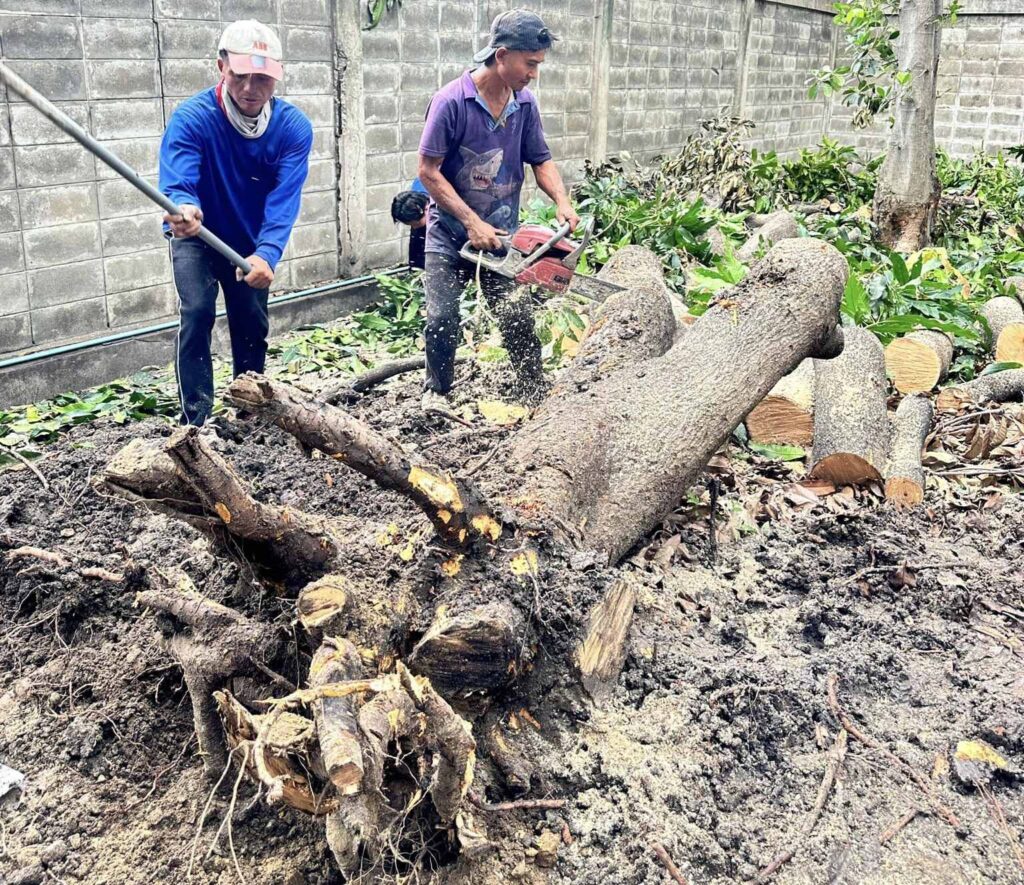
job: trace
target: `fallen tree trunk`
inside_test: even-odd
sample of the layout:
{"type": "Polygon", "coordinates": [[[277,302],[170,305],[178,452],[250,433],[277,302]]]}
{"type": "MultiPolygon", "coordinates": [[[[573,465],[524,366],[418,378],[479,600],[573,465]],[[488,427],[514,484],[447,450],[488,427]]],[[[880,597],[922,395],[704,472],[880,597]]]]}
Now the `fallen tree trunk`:
{"type": "Polygon", "coordinates": [[[808,446],[813,442],[814,360],[808,359],[801,362],[794,371],[779,381],[764,399],[750,412],[745,422],[750,439],[756,443],[769,444],[790,444],[800,446],[808,446]]]}
{"type": "Polygon", "coordinates": [[[997,361],[1024,363],[1024,309],[1016,299],[1008,297],[996,297],[982,306],[981,311],[991,330],[994,355],[997,361]]]}
{"type": "Polygon", "coordinates": [[[924,499],[925,479],[921,460],[925,440],[931,428],[933,409],[930,401],[922,396],[906,396],[896,410],[890,458],[885,471],[885,498],[900,507],[911,507],[921,503],[924,499]]]}
{"type": "Polygon", "coordinates": [[[940,391],[936,399],[936,408],[941,411],[957,411],[966,404],[979,404],[987,401],[1006,402],[1024,397],[1024,369],[1009,369],[979,377],[967,383],[946,388],[940,391]]]}
{"type": "Polygon", "coordinates": [[[883,347],[870,331],[858,328],[846,328],[844,332],[846,343],[843,353],[835,360],[816,362],[814,441],[810,463],[810,476],[827,480],[837,486],[881,482],[889,451],[890,431],[886,405],[886,386],[883,347]]]}
{"type": "Polygon", "coordinates": [[[901,393],[908,394],[931,391],[945,376],[951,364],[953,355],[953,343],[949,336],[941,332],[930,330],[919,330],[893,340],[885,349],[885,363],[887,374],[892,378],[894,387],[901,393]]]}

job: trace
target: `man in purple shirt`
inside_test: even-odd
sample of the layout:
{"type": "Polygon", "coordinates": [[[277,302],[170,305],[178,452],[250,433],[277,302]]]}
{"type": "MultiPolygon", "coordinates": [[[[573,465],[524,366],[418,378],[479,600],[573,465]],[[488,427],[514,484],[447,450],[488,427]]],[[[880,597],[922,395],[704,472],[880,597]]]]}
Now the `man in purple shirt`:
{"type": "MultiPolygon", "coordinates": [[[[482,66],[450,83],[432,97],[419,149],[419,178],[431,196],[428,218],[424,282],[427,301],[425,411],[448,412],[447,395],[452,385],[460,325],[459,295],[476,272],[475,265],[459,257],[459,250],[468,240],[477,250],[500,251],[499,236],[513,232],[518,225],[520,194],[524,179],[524,163],[533,167],[537,184],[556,204],[558,221],[575,227],[578,220],[546,142],[537,101],[527,87],[536,77],[547,50],[556,39],[538,15],[518,8],[495,17],[488,46],[473,57],[482,66]]],[[[527,401],[535,401],[545,389],[539,345],[527,292],[513,297],[514,282],[485,270],[481,275],[482,290],[496,317],[517,378],[517,396],[527,401]]]]}

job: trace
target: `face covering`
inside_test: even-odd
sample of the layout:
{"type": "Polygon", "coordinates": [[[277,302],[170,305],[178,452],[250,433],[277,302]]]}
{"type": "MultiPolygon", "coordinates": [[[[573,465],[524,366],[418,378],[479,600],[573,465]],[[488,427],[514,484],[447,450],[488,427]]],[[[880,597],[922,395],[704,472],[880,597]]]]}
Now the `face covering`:
{"type": "Polygon", "coordinates": [[[224,88],[223,80],[216,86],[216,95],[219,104],[234,129],[247,139],[256,139],[263,135],[268,128],[272,113],[273,97],[266,103],[257,116],[251,117],[242,113],[224,88]]]}

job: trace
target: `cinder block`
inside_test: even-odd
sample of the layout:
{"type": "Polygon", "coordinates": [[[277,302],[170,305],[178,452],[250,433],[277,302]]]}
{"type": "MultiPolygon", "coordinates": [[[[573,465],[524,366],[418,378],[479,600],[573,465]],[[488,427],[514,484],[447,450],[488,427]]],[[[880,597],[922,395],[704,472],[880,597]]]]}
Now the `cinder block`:
{"type": "Polygon", "coordinates": [[[154,15],[154,5],[153,0],[81,0],[83,16],[92,17],[123,17],[152,19],[154,15]]]}
{"type": "Polygon", "coordinates": [[[92,155],[75,142],[74,144],[25,146],[13,148],[19,186],[26,187],[53,185],[63,183],[89,181],[95,177],[95,162],[92,155]]]}
{"type": "Polygon", "coordinates": [[[303,191],[315,191],[336,188],[336,172],[333,160],[319,160],[309,162],[309,173],[303,191]]]}
{"type": "MultiPolygon", "coordinates": [[[[393,94],[399,90],[401,82],[401,65],[396,62],[380,62],[364,66],[363,73],[364,90],[366,94],[379,93],[393,94]]],[[[435,76],[427,87],[420,87],[420,91],[427,91],[432,92],[436,87],[436,78],[435,76]]]]}
{"type": "Polygon", "coordinates": [[[79,0],[0,0],[0,12],[7,12],[24,14],[29,13],[43,13],[51,15],[72,15],[77,14],[79,10],[78,6],[79,0]]]}
{"type": "Polygon", "coordinates": [[[28,311],[29,305],[27,290],[26,277],[24,273],[0,274],[0,317],[28,311]]]}
{"type": "Polygon", "coordinates": [[[364,99],[364,108],[365,122],[368,124],[397,123],[399,119],[399,111],[398,100],[396,96],[382,95],[367,95],[364,99]]]}
{"type": "Polygon", "coordinates": [[[91,112],[93,133],[98,139],[120,139],[162,135],[164,124],[160,99],[138,99],[134,100],[95,101],[91,103],[91,112]]]}
{"type": "Polygon", "coordinates": [[[402,61],[407,62],[433,62],[439,60],[440,56],[439,45],[439,38],[436,30],[420,30],[410,29],[402,31],[401,38],[402,61]]]}
{"type": "MultiPolygon", "coordinates": [[[[144,139],[106,140],[101,143],[130,166],[135,172],[144,177],[158,174],[159,165],[159,155],[160,139],[155,137],[144,139]]],[[[104,179],[120,177],[115,171],[102,162],[97,162],[97,178],[104,179]]]]}
{"type": "Polygon", "coordinates": [[[294,227],[290,240],[292,257],[303,257],[329,251],[337,251],[338,247],[337,228],[335,221],[325,222],[294,227]]]}
{"type": "Polygon", "coordinates": [[[334,128],[334,120],[335,101],[333,95],[289,95],[286,100],[304,113],[309,119],[314,128],[334,128]]]}
{"type": "MultiPolygon", "coordinates": [[[[119,178],[100,182],[97,186],[100,218],[103,219],[152,213],[157,216],[162,215],[162,211],[130,183],[119,178]]],[[[149,176],[144,179],[157,186],[158,182],[156,176],[149,176]]]]}
{"type": "Polygon", "coordinates": [[[291,262],[282,260],[278,264],[274,271],[274,280],[271,285],[270,289],[271,293],[275,293],[293,288],[291,266],[291,262]]]}
{"type": "Polygon", "coordinates": [[[388,205],[379,205],[375,207],[368,207],[369,211],[367,216],[366,233],[368,242],[373,243],[389,241],[397,236],[399,232],[395,223],[391,218],[388,205]],[[375,208],[379,211],[371,211],[375,208]]]}
{"type": "MultiPolygon", "coordinates": [[[[85,69],[84,62],[80,60],[12,60],[8,66],[21,76],[37,90],[52,101],[87,99],[85,84],[85,69]]],[[[22,102],[21,98],[8,90],[8,98],[11,103],[22,102]]]]}
{"type": "Polygon", "coordinates": [[[97,216],[96,184],[84,184],[24,189],[20,192],[23,226],[28,229],[94,220],[97,216]]]}
{"type": "Polygon", "coordinates": [[[171,278],[170,264],[167,248],[163,247],[148,251],[115,256],[104,259],[104,268],[106,280],[106,292],[111,293],[143,288],[169,282],[171,278]]]}
{"type": "Polygon", "coordinates": [[[15,232],[0,235],[0,273],[5,274],[23,270],[25,265],[22,247],[22,237],[20,232],[15,232]]]}
{"type": "Polygon", "coordinates": [[[57,306],[88,297],[101,296],[104,292],[104,279],[102,263],[100,259],[78,262],[73,265],[64,264],[28,272],[29,295],[33,310],[57,306]]]}
{"type": "Polygon", "coordinates": [[[437,69],[434,65],[422,64],[410,64],[402,63],[401,68],[401,90],[436,90],[439,86],[437,69]]]}
{"type": "Polygon", "coordinates": [[[399,61],[401,57],[401,39],[398,33],[391,31],[387,31],[379,27],[363,33],[363,44],[364,62],[385,61],[399,61]]]}
{"type": "Polygon", "coordinates": [[[215,84],[218,78],[214,50],[208,58],[186,59],[167,59],[162,62],[163,86],[166,95],[181,96],[191,96],[215,84]]]}
{"type": "Polygon", "coordinates": [[[146,98],[160,95],[159,74],[159,66],[156,60],[118,60],[114,61],[88,61],[90,96],[95,99],[109,99],[146,98]]]}
{"type": "Polygon", "coordinates": [[[286,63],[285,70],[285,78],[283,82],[287,96],[307,94],[320,95],[334,95],[334,73],[332,64],[313,62],[286,63]]]}
{"type": "Polygon", "coordinates": [[[76,262],[98,257],[100,252],[98,222],[87,222],[25,231],[24,236],[27,266],[30,270],[59,264],[76,262]]]}
{"type": "Polygon", "coordinates": [[[317,159],[334,158],[336,151],[336,138],[332,129],[325,128],[313,129],[313,141],[310,154],[310,159],[317,159]]]}
{"type": "Polygon", "coordinates": [[[100,226],[103,252],[106,257],[165,247],[165,240],[163,236],[160,210],[154,207],[154,211],[148,214],[101,220],[100,226]]]}
{"type": "Polygon", "coordinates": [[[328,0],[286,0],[282,5],[281,16],[283,21],[288,24],[301,24],[324,25],[330,21],[330,13],[328,7],[328,0]]]}
{"type": "Polygon", "coordinates": [[[31,347],[33,342],[32,335],[30,314],[25,313],[8,316],[0,316],[0,353],[8,353],[31,347]]]}
{"type": "Polygon", "coordinates": [[[13,149],[9,147],[0,148],[0,189],[4,189],[13,188],[16,183],[14,168],[13,149]]]}
{"type": "Polygon", "coordinates": [[[0,192],[0,234],[19,230],[21,225],[21,217],[17,192],[13,190],[0,192]]]}
{"type": "Polygon", "coordinates": [[[4,55],[10,59],[71,59],[82,58],[82,45],[76,19],[52,16],[20,15],[0,18],[4,55]]]}
{"type": "Polygon", "coordinates": [[[335,250],[330,252],[295,259],[290,263],[292,275],[292,285],[297,287],[314,285],[314,284],[333,280],[338,278],[338,252],[335,250]]]}
{"type": "Polygon", "coordinates": [[[85,338],[107,328],[105,300],[102,296],[79,301],[64,305],[32,311],[33,341],[38,345],[55,343],[68,340],[85,338]]]}
{"type": "Polygon", "coordinates": [[[167,20],[159,24],[159,36],[160,54],[164,60],[174,58],[201,59],[214,59],[217,55],[217,46],[224,26],[219,22],[183,20],[167,20]]]}
{"type": "Polygon", "coordinates": [[[176,316],[177,310],[177,298],[173,285],[168,283],[142,289],[109,294],[106,299],[109,328],[115,329],[155,322],[176,316]]]}
{"type": "Polygon", "coordinates": [[[400,148],[403,150],[409,151],[418,149],[423,130],[423,124],[420,120],[412,123],[403,123],[400,128],[401,138],[400,148]]]}
{"type": "MultiPolygon", "coordinates": [[[[286,65],[296,61],[322,61],[333,62],[334,43],[331,30],[324,28],[309,28],[287,27],[283,29],[284,55],[286,65]]],[[[364,55],[366,50],[364,42],[364,55]]]]}
{"type": "Polygon", "coordinates": [[[154,22],[135,19],[94,18],[84,20],[84,31],[86,54],[91,59],[151,59],[157,56],[157,42],[154,22]]]}
{"type": "Polygon", "coordinates": [[[382,154],[368,157],[366,163],[366,170],[367,182],[372,185],[376,184],[398,182],[402,180],[402,172],[400,155],[394,154],[382,154]]]}
{"type": "Polygon", "coordinates": [[[320,191],[304,195],[302,201],[297,223],[303,225],[334,220],[337,216],[337,200],[333,191],[320,191]]]}
{"type": "MultiPolygon", "coordinates": [[[[11,105],[10,114],[11,136],[15,145],[30,145],[66,143],[74,140],[27,103],[11,105]]],[[[87,103],[78,102],[74,103],[59,102],[56,106],[87,131],[89,131],[89,107],[87,103]]]]}
{"type": "MultiPolygon", "coordinates": [[[[221,12],[220,17],[222,21],[229,22],[240,19],[256,19],[265,23],[276,23],[278,16],[278,5],[277,0],[221,0],[221,12]]],[[[288,0],[285,0],[285,5],[288,5],[288,0]]]]}
{"type": "Polygon", "coordinates": [[[366,127],[366,149],[368,154],[386,153],[398,150],[399,146],[399,132],[396,126],[380,125],[366,127]]]}
{"type": "Polygon", "coordinates": [[[155,0],[155,9],[158,18],[177,19],[193,19],[220,20],[220,5],[219,0],[155,0]]]}
{"type": "Polygon", "coordinates": [[[401,240],[396,239],[385,243],[378,243],[367,245],[364,254],[367,270],[373,270],[382,269],[405,263],[406,259],[406,254],[401,240]]]}

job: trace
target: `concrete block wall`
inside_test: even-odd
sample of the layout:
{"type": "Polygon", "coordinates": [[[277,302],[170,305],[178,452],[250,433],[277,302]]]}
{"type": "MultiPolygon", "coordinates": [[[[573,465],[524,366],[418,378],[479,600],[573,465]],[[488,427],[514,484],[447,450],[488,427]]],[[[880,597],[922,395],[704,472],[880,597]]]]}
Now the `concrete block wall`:
{"type": "MultiPolygon", "coordinates": [[[[0,5],[0,48],[4,61],[151,182],[157,181],[159,143],[166,121],[179,102],[216,81],[216,45],[226,21],[255,16],[276,26],[291,60],[280,94],[302,108],[313,121],[316,138],[302,214],[276,276],[275,289],[291,288],[337,277],[337,233],[334,40],[329,0],[1,0],[0,5]]],[[[0,103],[0,353],[42,347],[145,325],[174,317],[177,303],[157,207],[18,98],[5,92],[0,103]]]]}

